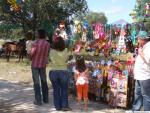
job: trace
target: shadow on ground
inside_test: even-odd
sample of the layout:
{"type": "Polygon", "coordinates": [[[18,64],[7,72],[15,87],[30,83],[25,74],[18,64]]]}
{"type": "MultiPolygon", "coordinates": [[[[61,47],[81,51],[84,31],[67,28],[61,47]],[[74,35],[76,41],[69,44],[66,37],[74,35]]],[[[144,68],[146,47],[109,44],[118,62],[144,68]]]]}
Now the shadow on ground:
{"type": "MultiPolygon", "coordinates": [[[[2,80],[0,80],[0,113],[65,113],[60,111],[59,112],[55,110],[54,106],[53,105],[53,98],[52,91],[50,88],[49,93],[49,98],[50,102],[48,104],[44,104],[41,106],[37,106],[33,104],[34,97],[33,93],[33,89],[32,86],[25,85],[16,83],[12,83],[2,80]]],[[[106,105],[101,103],[90,101],[89,104],[89,109],[85,112],[94,113],[123,113],[126,112],[122,109],[113,109],[106,105]]],[[[74,110],[66,112],[69,113],[78,113],[82,112],[77,108],[79,108],[79,106],[77,106],[76,98],[71,95],[69,97],[69,104],[72,109],[74,110]]],[[[81,111],[83,112],[85,111],[81,111]]]]}

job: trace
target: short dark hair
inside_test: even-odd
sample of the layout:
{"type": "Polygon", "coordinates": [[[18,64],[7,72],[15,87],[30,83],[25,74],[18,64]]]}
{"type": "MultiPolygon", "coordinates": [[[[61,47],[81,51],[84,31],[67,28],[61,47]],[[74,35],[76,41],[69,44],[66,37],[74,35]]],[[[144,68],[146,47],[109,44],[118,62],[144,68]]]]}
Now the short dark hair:
{"type": "Polygon", "coordinates": [[[46,38],[46,34],[45,30],[41,29],[38,30],[38,35],[40,39],[42,39],[46,38]]]}
{"type": "Polygon", "coordinates": [[[65,42],[61,36],[56,36],[54,40],[53,41],[53,49],[57,50],[58,51],[63,51],[65,48],[65,42]]]}
{"type": "Polygon", "coordinates": [[[33,36],[32,32],[27,32],[26,35],[27,40],[32,40],[33,36]]]}

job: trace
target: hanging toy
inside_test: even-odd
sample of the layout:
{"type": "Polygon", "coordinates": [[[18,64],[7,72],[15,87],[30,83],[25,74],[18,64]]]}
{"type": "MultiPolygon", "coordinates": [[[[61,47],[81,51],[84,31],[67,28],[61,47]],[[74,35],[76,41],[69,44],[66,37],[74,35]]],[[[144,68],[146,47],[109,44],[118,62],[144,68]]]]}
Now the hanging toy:
{"type": "Polygon", "coordinates": [[[99,39],[104,39],[105,37],[104,29],[102,24],[101,23],[97,23],[95,26],[94,33],[94,37],[96,40],[99,39]]]}
{"type": "Polygon", "coordinates": [[[82,29],[81,24],[78,24],[77,27],[77,33],[81,33],[82,29]]]}
{"type": "Polygon", "coordinates": [[[16,4],[16,0],[7,0],[8,3],[12,5],[15,5],[16,4]]]}
{"type": "Polygon", "coordinates": [[[131,31],[131,35],[132,39],[131,37],[133,45],[136,45],[137,43],[137,39],[136,38],[137,32],[135,24],[133,27],[132,25],[131,31]]]}
{"type": "Polygon", "coordinates": [[[88,26],[88,21],[86,20],[84,20],[83,24],[83,28],[87,30],[87,29],[89,25],[88,26]]]}
{"type": "Polygon", "coordinates": [[[79,24],[80,22],[77,20],[74,21],[75,26],[79,24]]]}
{"type": "Polygon", "coordinates": [[[10,10],[15,12],[19,12],[21,9],[20,5],[19,4],[18,5],[19,1],[13,0],[7,0],[7,1],[10,5],[10,10]]]}
{"type": "Polygon", "coordinates": [[[82,42],[86,43],[87,39],[87,34],[86,29],[83,29],[82,37],[81,38],[82,42]]]}
{"type": "Polygon", "coordinates": [[[14,12],[18,12],[22,9],[21,8],[19,5],[15,4],[16,5],[12,5],[11,7],[14,12]]]}
{"type": "Polygon", "coordinates": [[[80,22],[76,25],[75,26],[76,28],[75,39],[78,40],[82,37],[82,26],[80,22]]]}
{"type": "Polygon", "coordinates": [[[150,14],[150,3],[146,3],[145,9],[146,11],[146,15],[149,16],[150,14]]]}
{"type": "Polygon", "coordinates": [[[74,22],[76,29],[76,33],[81,33],[82,29],[81,22],[77,20],[74,21],[74,22]]]}
{"type": "Polygon", "coordinates": [[[124,70],[122,71],[123,75],[125,75],[126,78],[128,78],[128,74],[129,76],[128,71],[129,70],[124,70]]]}

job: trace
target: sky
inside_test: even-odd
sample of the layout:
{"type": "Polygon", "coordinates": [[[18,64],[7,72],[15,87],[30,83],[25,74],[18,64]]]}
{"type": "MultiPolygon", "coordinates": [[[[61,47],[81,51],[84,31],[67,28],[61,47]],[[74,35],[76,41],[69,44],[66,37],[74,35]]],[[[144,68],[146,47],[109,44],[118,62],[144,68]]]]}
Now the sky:
{"type": "Polygon", "coordinates": [[[108,22],[109,24],[121,19],[123,19],[128,22],[130,23],[132,22],[132,18],[129,15],[130,13],[134,8],[136,1],[137,0],[86,0],[88,4],[89,9],[90,11],[99,12],[104,12],[108,20],[108,22]]]}

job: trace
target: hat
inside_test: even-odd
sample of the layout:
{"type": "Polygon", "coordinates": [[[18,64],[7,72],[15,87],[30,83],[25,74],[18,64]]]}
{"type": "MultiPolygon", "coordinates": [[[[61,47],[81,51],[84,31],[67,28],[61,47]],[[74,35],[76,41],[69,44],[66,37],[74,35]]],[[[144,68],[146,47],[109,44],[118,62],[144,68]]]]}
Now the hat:
{"type": "Polygon", "coordinates": [[[148,33],[145,31],[140,31],[137,36],[137,38],[142,39],[148,39],[149,37],[148,38],[148,33]]]}

